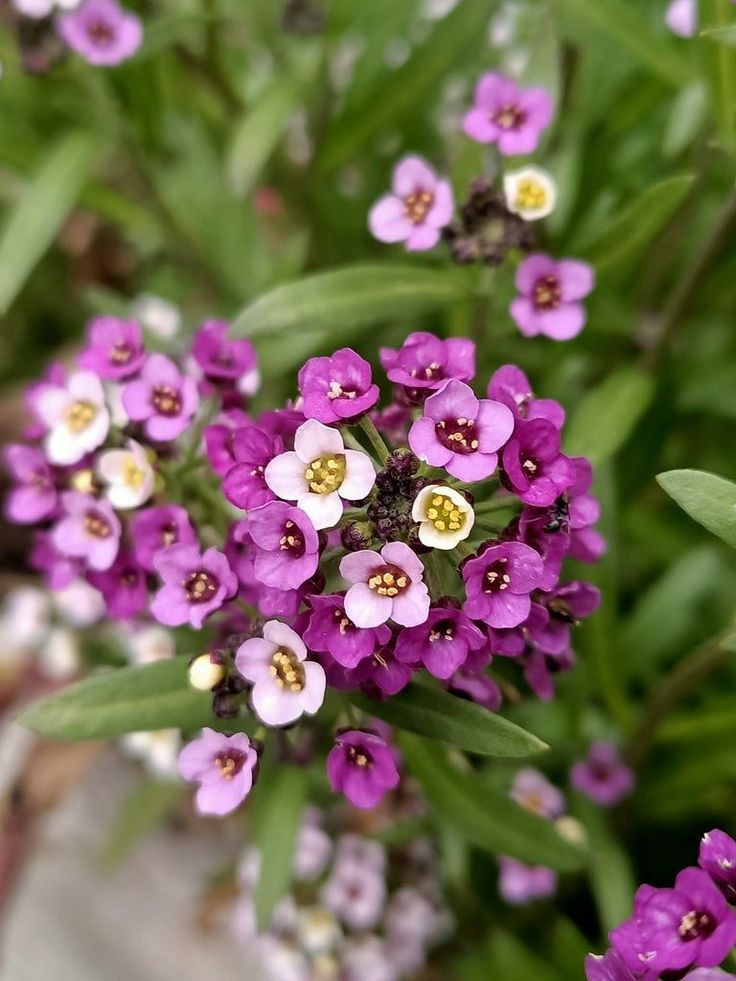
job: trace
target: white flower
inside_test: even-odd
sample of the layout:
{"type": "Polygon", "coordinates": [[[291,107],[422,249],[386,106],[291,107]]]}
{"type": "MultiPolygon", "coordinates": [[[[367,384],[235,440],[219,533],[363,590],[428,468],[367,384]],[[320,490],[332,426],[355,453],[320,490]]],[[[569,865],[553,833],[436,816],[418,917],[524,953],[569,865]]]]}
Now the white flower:
{"type": "Polygon", "coordinates": [[[49,634],[39,653],[39,666],[42,672],[48,679],[58,682],[66,681],[78,674],[81,664],[79,642],[76,634],[67,628],[59,626],[52,629],[49,634]]]}
{"type": "Polygon", "coordinates": [[[175,653],[175,643],[170,631],[159,626],[149,626],[132,633],[127,637],[128,655],[130,662],[135,665],[145,665],[173,657],[175,653]]]}
{"type": "Polygon", "coordinates": [[[48,431],[45,438],[44,448],[50,462],[60,465],[70,465],[78,462],[87,454],[102,444],[107,436],[110,420],[100,379],[92,371],[79,371],[69,376],[65,385],[46,385],[37,397],[36,408],[48,431]]]}
{"type": "Polygon", "coordinates": [[[165,729],[149,732],[132,732],[122,736],[121,745],[128,754],[140,760],[148,771],[154,776],[169,779],[178,779],[178,757],[181,746],[181,737],[178,729],[165,729]]]}
{"type": "Polygon", "coordinates": [[[22,669],[29,659],[29,655],[41,644],[49,628],[50,607],[48,595],[43,591],[34,587],[24,586],[13,590],[6,595],[0,615],[0,633],[4,640],[0,653],[0,678],[14,675],[22,669]]]}
{"type": "Polygon", "coordinates": [[[555,206],[557,198],[556,186],[550,174],[541,168],[530,166],[505,174],[503,181],[507,209],[528,221],[537,220],[545,217],[551,213],[555,206]]]}
{"type": "Polygon", "coordinates": [[[61,10],[70,10],[76,8],[81,2],[81,0],[12,0],[13,5],[18,12],[26,16],[38,19],[46,17],[53,11],[55,7],[61,10]]]}
{"type": "Polygon", "coordinates": [[[412,519],[419,523],[419,539],[425,546],[446,550],[454,548],[459,542],[467,539],[473,526],[475,519],[473,508],[464,496],[458,491],[446,486],[434,484],[422,489],[415,499],[412,509],[412,519]]]}
{"type": "Polygon", "coordinates": [[[108,450],[100,455],[97,466],[98,473],[106,485],[105,495],[115,509],[124,510],[138,507],[147,501],[153,493],[155,478],[155,473],[144,448],[134,440],[128,439],[126,449],[108,450]]]}
{"type": "Polygon", "coordinates": [[[343,512],[342,500],[357,501],[365,497],[373,487],[376,477],[373,465],[366,454],[346,449],[339,431],[310,418],[300,426],[295,435],[294,451],[286,452],[274,458],[265,468],[265,480],[269,488],[279,497],[288,501],[296,501],[297,506],[306,512],[317,530],[333,527],[339,522],[343,512]]]}
{"type": "Polygon", "coordinates": [[[338,945],[342,937],[342,930],[335,916],[328,910],[320,906],[301,907],[298,912],[297,938],[302,948],[313,956],[333,951],[338,945]]]}
{"type": "Polygon", "coordinates": [[[106,604],[103,595],[85,580],[78,577],[61,590],[54,591],[53,598],[56,609],[68,624],[77,628],[82,628],[90,626],[100,620],[106,611],[106,604]]]}
{"type": "Polygon", "coordinates": [[[160,338],[169,339],[178,333],[181,325],[181,316],[178,309],[170,302],[160,297],[150,294],[141,294],[134,302],[131,308],[131,316],[140,322],[143,327],[160,338]]]}

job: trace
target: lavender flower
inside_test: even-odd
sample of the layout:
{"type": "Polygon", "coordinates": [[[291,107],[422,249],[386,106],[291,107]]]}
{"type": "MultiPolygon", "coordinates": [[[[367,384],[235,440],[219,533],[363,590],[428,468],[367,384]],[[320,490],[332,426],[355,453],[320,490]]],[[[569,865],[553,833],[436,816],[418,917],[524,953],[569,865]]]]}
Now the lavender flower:
{"type": "Polygon", "coordinates": [[[196,629],[200,629],[205,619],[237,593],[237,579],[223,553],[212,547],[201,553],[197,545],[177,543],[156,553],[153,564],[164,582],[151,602],[151,612],[159,622],[168,626],[177,626],[188,623],[196,629]]]}
{"type": "Polygon", "coordinates": [[[299,388],[302,398],[302,410],[307,418],[315,419],[323,423],[335,423],[360,416],[375,406],[379,396],[378,386],[372,382],[371,366],[351,348],[342,348],[329,357],[317,357],[309,359],[299,371],[299,388]]]}
{"type": "Polygon", "coordinates": [[[698,17],[697,0],[671,0],[665,12],[665,23],[672,32],[682,38],[691,38],[697,33],[698,17]]]}
{"type": "Polygon", "coordinates": [[[399,782],[399,776],[393,751],[382,737],[374,733],[354,730],[339,734],[336,738],[336,744],[327,757],[327,771],[333,791],[343,793],[354,806],[363,809],[370,809],[380,801],[388,790],[395,788],[399,782]]]}
{"type": "Polygon", "coordinates": [[[195,798],[197,809],[200,814],[222,816],[235,810],[249,793],[255,780],[258,761],[258,755],[249,737],[241,732],[228,736],[203,727],[199,737],[185,746],[179,756],[179,770],[184,780],[201,784],[195,798]]]}
{"type": "Polygon", "coordinates": [[[238,649],[236,656],[236,667],[246,680],[254,683],[251,697],[254,710],[263,723],[270,726],[288,725],[305,713],[315,714],[323,703],[326,684],[325,674],[321,664],[307,660],[307,649],[298,634],[285,624],[272,620],[263,625],[263,638],[257,637],[245,641],[238,649]]]}
{"type": "Polygon", "coordinates": [[[486,546],[481,553],[465,562],[462,567],[467,596],[463,609],[468,617],[482,620],[490,626],[497,628],[508,628],[517,626],[528,617],[531,607],[530,593],[538,587],[543,569],[539,553],[518,541],[486,546]]]}
{"type": "Polygon", "coordinates": [[[376,627],[390,619],[403,626],[414,626],[424,622],[428,614],[430,601],[427,587],[423,580],[424,568],[421,561],[407,545],[401,542],[392,542],[382,548],[380,552],[366,550],[346,555],[340,562],[340,574],[350,585],[345,598],[345,611],[356,626],[363,628],[376,627]]]}
{"type": "Polygon", "coordinates": [[[256,353],[251,341],[245,338],[233,339],[227,337],[230,326],[227,322],[219,320],[208,320],[195,333],[192,344],[192,355],[205,377],[212,385],[237,384],[238,390],[244,394],[253,394],[257,389],[259,382],[256,353]]]}
{"type": "Polygon", "coordinates": [[[634,785],[634,774],[630,767],[621,760],[616,749],[611,743],[598,742],[591,745],[587,759],[574,764],[570,772],[571,785],[586,795],[596,803],[603,807],[612,806],[631,793],[634,785]]]}
{"type": "Polygon", "coordinates": [[[298,507],[291,506],[281,501],[271,501],[250,513],[247,523],[251,538],[255,546],[254,569],[258,580],[268,586],[280,589],[295,589],[315,574],[319,561],[319,537],[307,514],[298,507]]]}
{"type": "Polygon", "coordinates": [[[5,502],[5,513],[9,521],[20,524],[36,524],[52,516],[57,506],[58,496],[52,472],[42,451],[38,449],[19,444],[12,444],[5,447],[4,453],[6,465],[16,484],[8,495],[5,502]]]}
{"type": "Polygon", "coordinates": [[[375,652],[377,647],[387,644],[391,637],[391,630],[386,625],[379,625],[373,628],[359,628],[346,614],[343,594],[332,594],[325,596],[315,595],[308,597],[312,611],[302,637],[311,651],[329,653],[338,664],[346,668],[352,668],[375,652]]]}
{"type": "Polygon", "coordinates": [[[557,875],[552,869],[541,866],[529,866],[507,856],[499,856],[499,877],[498,888],[503,899],[510,905],[518,906],[526,904],[536,899],[548,898],[556,893],[558,882],[557,875]]]}
{"type": "Polygon", "coordinates": [[[67,491],[61,496],[62,516],[51,532],[51,541],[54,548],[63,555],[79,559],[84,559],[89,568],[100,571],[110,568],[118,553],[122,525],[108,502],[97,500],[77,491],[67,491]]]}
{"type": "Polygon", "coordinates": [[[362,931],[370,929],[377,924],[384,907],[386,895],[386,885],[382,873],[361,862],[352,861],[348,858],[342,858],[336,861],[331,875],[321,891],[321,899],[326,908],[330,910],[353,930],[362,931]]]}
{"type": "Polygon", "coordinates": [[[392,192],[379,199],[370,210],[369,227],[374,237],[385,243],[404,242],[408,251],[425,251],[434,247],[439,240],[441,229],[448,224],[452,216],[454,203],[451,185],[447,180],[438,178],[435,172],[423,158],[416,156],[406,156],[395,166],[392,181],[392,192]]]}
{"type": "Polygon", "coordinates": [[[183,507],[176,505],[163,505],[142,510],[135,514],[131,523],[131,537],[136,560],[142,568],[148,572],[155,572],[155,558],[158,553],[174,544],[194,545],[197,541],[197,536],[192,526],[189,514],[183,507]]]}
{"type": "Polygon", "coordinates": [[[533,768],[525,768],[518,772],[511,787],[510,796],[520,806],[529,811],[540,816],[551,820],[559,817],[565,812],[566,806],[564,797],[560,791],[544,777],[541,772],[533,768]]]}
{"type": "Polygon", "coordinates": [[[60,17],[57,22],[58,31],[63,41],[90,64],[98,66],[114,66],[131,57],[141,45],[143,34],[141,22],[137,16],[122,9],[115,0],[85,0],[78,8],[60,17]]]}
{"type": "Polygon", "coordinates": [[[431,609],[424,624],[402,630],[396,639],[395,656],[401,662],[413,665],[422,663],[431,674],[443,680],[450,678],[466,661],[471,650],[479,650],[485,646],[486,639],[482,631],[469,620],[462,611],[451,606],[440,606],[431,609]]]}
{"type": "Polygon", "coordinates": [[[122,391],[123,406],[131,420],[143,422],[146,434],[152,441],[163,442],[175,439],[185,431],[200,404],[195,379],[183,375],[171,360],[160,354],[153,354],[148,357],[137,379],[128,383],[122,391]]]}
{"type": "Polygon", "coordinates": [[[579,301],[593,291],[594,275],[592,268],[585,263],[570,259],[557,261],[546,255],[537,253],[528,257],[519,265],[516,275],[516,285],[520,295],[513,300],[509,310],[523,336],[530,337],[542,334],[559,341],[568,340],[578,335],[584,327],[586,317],[584,308],[579,301]]]}
{"type": "Polygon", "coordinates": [[[457,695],[468,699],[492,712],[498,711],[501,706],[503,699],[501,691],[497,683],[486,674],[460,669],[450,678],[447,684],[447,688],[457,695]]]}
{"type": "Polygon", "coordinates": [[[93,372],[101,378],[118,381],[134,374],[139,370],[145,360],[145,353],[142,343],[142,332],[139,324],[134,321],[105,316],[96,318],[90,322],[87,331],[87,346],[79,356],[78,361],[80,366],[93,372]]]}
{"type": "Polygon", "coordinates": [[[487,73],[482,76],[476,85],[473,108],[466,115],[463,124],[464,131],[472,139],[481,143],[495,143],[502,155],[518,155],[531,153],[536,149],[541,133],[550,123],[553,110],[552,98],[543,88],[519,88],[513,80],[499,73],[487,73]]]}
{"type": "Polygon", "coordinates": [[[498,460],[497,451],[506,443],[514,429],[513,415],[507,407],[497,402],[477,399],[470,387],[457,380],[449,380],[442,389],[428,398],[424,404],[424,415],[414,423],[409,433],[409,444],[413,452],[422,460],[433,466],[444,468],[452,475],[464,481],[478,481],[490,476],[496,468],[498,460]]]}
{"type": "Polygon", "coordinates": [[[487,398],[503,403],[509,407],[517,420],[521,421],[542,418],[547,420],[560,429],[564,425],[565,415],[563,408],[556,401],[536,398],[526,375],[515,365],[504,365],[495,372],[488,383],[487,398]]]}
{"type": "Polygon", "coordinates": [[[103,596],[106,604],[107,615],[115,619],[124,620],[132,618],[144,610],[148,602],[148,587],[144,571],[135,561],[132,555],[121,550],[108,570],[89,573],[88,580],[103,596]]]}
{"type": "Polygon", "coordinates": [[[446,381],[452,378],[462,381],[470,381],[475,375],[475,344],[466,338],[451,338],[443,340],[428,332],[414,332],[408,336],[399,350],[388,348],[380,348],[380,360],[389,380],[410,390],[436,390],[442,387],[446,381]]]}

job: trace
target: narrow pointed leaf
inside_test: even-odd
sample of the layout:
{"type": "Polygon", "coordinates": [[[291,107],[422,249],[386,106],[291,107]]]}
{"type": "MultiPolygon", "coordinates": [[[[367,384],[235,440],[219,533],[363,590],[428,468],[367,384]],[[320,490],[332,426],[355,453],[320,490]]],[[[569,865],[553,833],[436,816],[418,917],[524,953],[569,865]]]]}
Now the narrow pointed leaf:
{"type": "Polygon", "coordinates": [[[712,473],[690,469],[668,471],[657,476],[657,480],[666,493],[692,518],[728,544],[736,549],[736,484],[712,473]]]}
{"type": "Polygon", "coordinates": [[[651,377],[635,368],[622,368],[608,376],[602,383],[585,397],[571,419],[565,440],[566,451],[572,455],[586,455],[594,465],[600,465],[613,456],[625,443],[649,405],[654,394],[654,383],[651,377]]]}
{"type": "Polygon", "coordinates": [[[150,833],[171,814],[181,796],[182,786],[175,780],[166,780],[145,778],[134,788],[125,800],[111,830],[103,852],[102,861],[107,866],[112,866],[123,860],[143,838],[150,833]]]}

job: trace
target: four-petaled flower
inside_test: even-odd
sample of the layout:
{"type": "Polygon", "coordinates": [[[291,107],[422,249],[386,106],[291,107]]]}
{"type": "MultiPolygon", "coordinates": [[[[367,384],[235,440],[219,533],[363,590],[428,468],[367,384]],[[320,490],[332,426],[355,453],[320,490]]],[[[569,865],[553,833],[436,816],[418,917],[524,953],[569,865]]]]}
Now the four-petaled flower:
{"type": "Polygon", "coordinates": [[[340,574],[350,585],[345,598],[345,612],[357,627],[375,627],[391,619],[403,626],[414,626],[425,621],[429,610],[430,600],[428,589],[423,580],[424,570],[422,562],[408,546],[401,542],[391,542],[383,547],[380,552],[365,550],[347,555],[340,562],[340,574]]]}
{"type": "Polygon", "coordinates": [[[425,251],[434,247],[439,240],[441,231],[451,221],[454,205],[452,189],[449,181],[438,177],[432,167],[420,156],[407,156],[397,163],[393,171],[392,192],[379,199],[373,206],[369,215],[369,227],[375,238],[386,243],[404,242],[408,251],[425,251]]]}

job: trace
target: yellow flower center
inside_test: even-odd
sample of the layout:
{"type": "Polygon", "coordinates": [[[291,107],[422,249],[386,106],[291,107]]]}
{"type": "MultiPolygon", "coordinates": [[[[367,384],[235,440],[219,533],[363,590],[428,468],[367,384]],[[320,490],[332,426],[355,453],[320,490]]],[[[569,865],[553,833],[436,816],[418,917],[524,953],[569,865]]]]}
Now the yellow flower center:
{"type": "Polygon", "coordinates": [[[380,567],[376,571],[368,580],[368,587],[379,595],[394,598],[406,590],[410,584],[409,578],[404,571],[391,563],[380,567]]]}
{"type": "Polygon", "coordinates": [[[406,218],[413,224],[420,224],[425,218],[434,202],[434,195],[428,191],[418,191],[408,195],[404,199],[404,213],[406,218]]]}
{"type": "Polygon", "coordinates": [[[461,530],[465,526],[466,515],[449,496],[439,492],[432,495],[427,504],[425,512],[426,518],[438,532],[450,532],[454,533],[461,530]]]}
{"type": "Polygon", "coordinates": [[[305,469],[305,478],[308,482],[310,491],[317,494],[327,494],[337,491],[344,481],[346,473],[346,462],[344,454],[334,454],[336,455],[317,458],[305,469]]]}
{"type": "Polygon", "coordinates": [[[132,454],[126,460],[123,469],[123,481],[125,485],[131,488],[140,488],[145,480],[145,473],[142,469],[138,467],[132,454]]]}
{"type": "Polygon", "coordinates": [[[515,203],[517,208],[523,210],[536,210],[544,207],[547,202],[547,192],[540,182],[528,177],[520,180],[517,186],[515,203]]]}
{"type": "Polygon", "coordinates": [[[301,663],[290,649],[280,648],[272,655],[270,671],[280,689],[286,687],[293,692],[302,691],[305,685],[305,672],[301,663]]]}
{"type": "Polygon", "coordinates": [[[66,425],[70,432],[76,434],[82,432],[90,426],[96,417],[97,410],[94,404],[82,400],[73,402],[67,409],[65,419],[66,425]]]}

